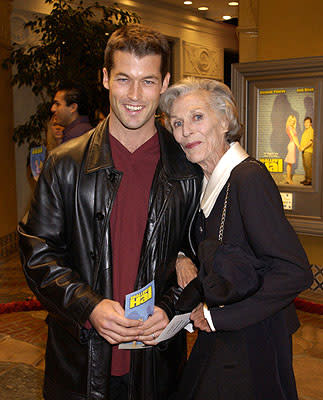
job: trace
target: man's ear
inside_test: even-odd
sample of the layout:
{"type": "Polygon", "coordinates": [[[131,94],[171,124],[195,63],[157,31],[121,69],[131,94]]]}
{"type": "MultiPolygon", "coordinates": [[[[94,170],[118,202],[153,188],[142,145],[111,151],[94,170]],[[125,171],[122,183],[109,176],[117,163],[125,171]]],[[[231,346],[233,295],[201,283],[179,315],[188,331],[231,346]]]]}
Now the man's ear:
{"type": "Polygon", "coordinates": [[[107,89],[109,90],[109,79],[108,72],[106,68],[103,68],[103,86],[107,89]]]}
{"type": "Polygon", "coordinates": [[[73,113],[77,113],[78,111],[78,105],[77,103],[73,103],[71,104],[70,104],[69,108],[72,114],[73,113]]]}
{"type": "Polygon", "coordinates": [[[162,84],[162,88],[161,89],[160,94],[164,93],[167,89],[169,84],[170,78],[170,74],[168,71],[167,74],[166,74],[162,84]]]}

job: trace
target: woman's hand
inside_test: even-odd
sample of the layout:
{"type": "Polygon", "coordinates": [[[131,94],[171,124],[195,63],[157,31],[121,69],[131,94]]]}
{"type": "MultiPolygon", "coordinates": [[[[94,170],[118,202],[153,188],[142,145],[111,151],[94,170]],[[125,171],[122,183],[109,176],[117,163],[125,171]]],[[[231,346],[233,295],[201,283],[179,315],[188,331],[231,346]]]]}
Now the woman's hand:
{"type": "Polygon", "coordinates": [[[182,288],[183,288],[195,278],[196,278],[198,270],[197,269],[195,265],[190,258],[189,258],[185,256],[181,255],[177,257],[176,266],[176,270],[178,285],[182,288]]]}
{"type": "Polygon", "coordinates": [[[211,332],[210,326],[209,325],[204,315],[203,309],[203,305],[201,302],[192,312],[190,316],[190,318],[194,325],[194,327],[206,332],[211,332]]]}
{"type": "Polygon", "coordinates": [[[137,339],[147,345],[157,345],[156,341],[155,341],[165,328],[168,325],[169,321],[168,317],[164,310],[159,307],[155,306],[153,315],[151,316],[143,323],[142,328],[143,332],[141,336],[137,339]]]}

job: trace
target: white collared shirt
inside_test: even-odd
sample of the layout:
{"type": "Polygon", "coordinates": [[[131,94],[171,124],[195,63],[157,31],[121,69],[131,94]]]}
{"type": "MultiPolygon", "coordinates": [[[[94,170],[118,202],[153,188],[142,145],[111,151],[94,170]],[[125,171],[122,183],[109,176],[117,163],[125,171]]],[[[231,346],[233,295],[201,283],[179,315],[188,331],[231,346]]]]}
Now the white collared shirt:
{"type": "Polygon", "coordinates": [[[208,218],[220,193],[228,180],[233,169],[244,160],[249,157],[249,156],[241,146],[238,142],[230,143],[230,147],[225,154],[221,158],[213,171],[211,176],[209,180],[204,176],[200,201],[200,209],[202,209],[205,217],[208,218]]]}

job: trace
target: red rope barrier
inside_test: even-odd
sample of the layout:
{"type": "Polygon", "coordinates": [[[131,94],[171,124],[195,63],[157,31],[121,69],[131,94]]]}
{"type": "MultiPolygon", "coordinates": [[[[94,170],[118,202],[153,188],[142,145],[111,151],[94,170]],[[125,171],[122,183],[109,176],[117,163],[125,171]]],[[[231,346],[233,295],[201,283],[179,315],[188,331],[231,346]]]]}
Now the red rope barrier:
{"type": "Polygon", "coordinates": [[[294,302],[297,309],[307,312],[322,315],[323,313],[323,304],[311,302],[312,301],[305,300],[300,298],[296,298],[294,302]]]}
{"type": "Polygon", "coordinates": [[[31,300],[21,301],[16,301],[8,303],[4,303],[0,304],[0,314],[16,312],[27,311],[37,310],[41,310],[44,308],[43,307],[40,302],[36,299],[29,299],[31,300]]]}

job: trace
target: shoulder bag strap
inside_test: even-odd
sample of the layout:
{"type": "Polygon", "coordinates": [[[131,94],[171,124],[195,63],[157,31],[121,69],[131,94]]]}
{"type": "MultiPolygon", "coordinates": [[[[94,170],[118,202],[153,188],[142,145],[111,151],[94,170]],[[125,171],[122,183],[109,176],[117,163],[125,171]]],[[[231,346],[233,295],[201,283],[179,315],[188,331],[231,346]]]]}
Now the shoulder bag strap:
{"type": "Polygon", "coordinates": [[[224,226],[226,217],[227,205],[228,198],[230,186],[230,182],[228,182],[226,190],[226,192],[223,209],[222,213],[220,226],[219,231],[218,239],[221,243],[223,242],[223,238],[224,226]]]}

